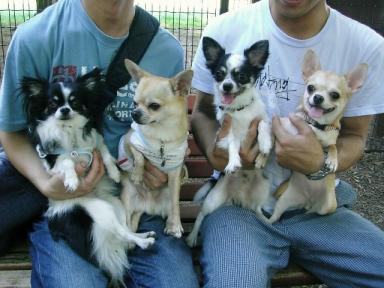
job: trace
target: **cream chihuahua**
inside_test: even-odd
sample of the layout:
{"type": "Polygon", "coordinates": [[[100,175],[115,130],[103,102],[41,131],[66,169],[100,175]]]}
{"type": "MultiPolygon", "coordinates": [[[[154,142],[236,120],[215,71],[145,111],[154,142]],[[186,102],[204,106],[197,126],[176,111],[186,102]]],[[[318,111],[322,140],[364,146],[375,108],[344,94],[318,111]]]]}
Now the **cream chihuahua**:
{"type": "Polygon", "coordinates": [[[138,84],[134,98],[135,107],[131,114],[134,121],[129,132],[122,138],[121,148],[127,156],[133,158],[133,167],[128,173],[124,173],[122,178],[123,188],[121,198],[127,211],[127,223],[133,231],[137,230],[140,218],[143,213],[167,217],[164,233],[180,238],[183,232],[180,218],[179,201],[179,195],[185,154],[188,147],[187,141],[188,129],[187,107],[186,102],[193,74],[192,70],[186,70],[169,79],[152,75],[143,70],[127,58],[125,62],[126,68],[132,77],[138,84]],[[151,189],[143,183],[144,164],[144,157],[169,176],[167,186],[157,189],[151,189]]]}
{"type": "MultiPolygon", "coordinates": [[[[294,171],[288,181],[284,182],[278,189],[275,196],[280,197],[275,206],[274,212],[269,221],[271,223],[277,221],[286,210],[292,208],[304,208],[309,212],[313,212],[323,215],[334,212],[337,206],[335,191],[335,175],[338,165],[336,143],[340,128],[340,121],[343,116],[344,109],[352,94],[362,86],[367,73],[368,64],[361,64],[345,75],[340,76],[335,73],[321,70],[319,61],[314,51],[308,50],[305,55],[302,66],[302,70],[303,78],[306,84],[306,90],[301,102],[295,114],[307,122],[312,129],[323,148],[325,152],[325,169],[324,173],[325,177],[319,176],[320,177],[308,176],[294,171]]],[[[295,135],[297,131],[288,118],[282,118],[281,123],[286,130],[295,135]]]]}

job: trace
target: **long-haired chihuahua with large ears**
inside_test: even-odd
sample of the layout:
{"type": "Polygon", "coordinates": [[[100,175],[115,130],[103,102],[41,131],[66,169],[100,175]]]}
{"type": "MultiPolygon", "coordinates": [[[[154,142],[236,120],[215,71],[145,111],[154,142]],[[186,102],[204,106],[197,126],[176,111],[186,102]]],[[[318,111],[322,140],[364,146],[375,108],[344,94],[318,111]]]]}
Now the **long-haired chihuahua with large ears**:
{"type": "Polygon", "coordinates": [[[228,152],[229,161],[224,171],[226,174],[221,176],[213,188],[210,183],[204,185],[195,195],[202,196],[209,191],[203,203],[192,232],[188,235],[187,242],[189,246],[196,246],[199,229],[205,216],[209,214],[225,203],[233,203],[252,210],[257,214],[260,219],[266,220],[261,208],[268,198],[269,190],[269,182],[264,176],[262,169],[265,165],[273,145],[272,133],[265,106],[255,86],[256,81],[264,67],[269,56],[269,42],[265,40],[257,41],[241,53],[227,53],[216,40],[206,36],[202,40],[202,47],[207,67],[210,71],[214,79],[214,105],[216,109],[216,119],[221,123],[226,114],[230,115],[232,120],[228,135],[219,141],[217,145],[228,152]],[[255,161],[255,169],[246,170],[241,168],[240,150],[247,135],[251,123],[255,118],[259,119],[257,142],[259,153],[255,161]]]}
{"type": "Polygon", "coordinates": [[[110,154],[100,133],[103,114],[106,103],[104,86],[99,69],[95,69],[70,83],[60,82],[50,83],[44,80],[27,77],[22,78],[21,89],[24,95],[25,109],[29,125],[29,132],[36,147],[37,152],[49,174],[59,174],[63,179],[64,185],[69,193],[76,190],[81,180],[74,169],[80,161],[91,166],[93,150],[99,151],[107,172],[94,189],[88,195],[66,200],[49,200],[49,207],[46,213],[50,232],[54,240],[63,239],[76,252],[85,259],[98,266],[110,276],[113,283],[122,283],[124,274],[129,265],[126,253],[130,245],[135,244],[145,249],[154,243],[154,232],[142,233],[133,233],[125,223],[125,211],[119,198],[115,196],[117,188],[114,182],[120,182],[120,173],[115,164],[115,160],[110,154]]]}

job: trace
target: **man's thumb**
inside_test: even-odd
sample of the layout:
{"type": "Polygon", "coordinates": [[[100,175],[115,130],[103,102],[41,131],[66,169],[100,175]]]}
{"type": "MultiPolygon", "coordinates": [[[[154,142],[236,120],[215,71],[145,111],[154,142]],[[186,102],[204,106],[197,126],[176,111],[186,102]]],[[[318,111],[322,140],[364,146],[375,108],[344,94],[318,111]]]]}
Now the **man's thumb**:
{"type": "Polygon", "coordinates": [[[291,114],[290,113],[289,118],[291,122],[296,128],[298,130],[299,134],[302,134],[306,132],[311,131],[310,127],[308,125],[304,120],[299,117],[294,115],[295,114],[291,114]]]}

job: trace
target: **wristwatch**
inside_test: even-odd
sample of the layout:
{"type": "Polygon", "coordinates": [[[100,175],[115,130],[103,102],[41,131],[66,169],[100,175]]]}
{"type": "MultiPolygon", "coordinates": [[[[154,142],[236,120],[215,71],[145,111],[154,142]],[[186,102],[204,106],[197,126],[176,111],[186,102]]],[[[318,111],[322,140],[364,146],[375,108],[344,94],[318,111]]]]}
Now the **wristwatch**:
{"type": "Polygon", "coordinates": [[[332,169],[329,167],[327,159],[328,157],[328,151],[326,150],[324,150],[324,163],[321,169],[315,172],[308,174],[306,174],[306,177],[310,180],[320,180],[324,178],[328,175],[332,173],[333,173],[332,169]]]}

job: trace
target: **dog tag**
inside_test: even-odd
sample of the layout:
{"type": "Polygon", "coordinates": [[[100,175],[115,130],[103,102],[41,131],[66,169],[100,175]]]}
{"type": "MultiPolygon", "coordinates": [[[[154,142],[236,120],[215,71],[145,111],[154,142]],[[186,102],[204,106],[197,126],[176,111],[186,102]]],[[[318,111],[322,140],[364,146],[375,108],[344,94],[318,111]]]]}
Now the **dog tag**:
{"type": "Polygon", "coordinates": [[[36,146],[36,150],[38,154],[38,156],[42,159],[43,159],[47,157],[47,154],[45,152],[44,153],[42,148],[39,144],[36,146]]]}
{"type": "Polygon", "coordinates": [[[79,154],[78,152],[74,150],[74,151],[71,152],[70,155],[72,158],[76,158],[80,155],[79,154]]]}

